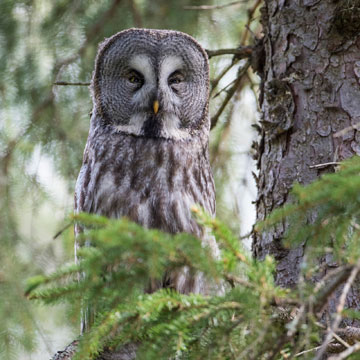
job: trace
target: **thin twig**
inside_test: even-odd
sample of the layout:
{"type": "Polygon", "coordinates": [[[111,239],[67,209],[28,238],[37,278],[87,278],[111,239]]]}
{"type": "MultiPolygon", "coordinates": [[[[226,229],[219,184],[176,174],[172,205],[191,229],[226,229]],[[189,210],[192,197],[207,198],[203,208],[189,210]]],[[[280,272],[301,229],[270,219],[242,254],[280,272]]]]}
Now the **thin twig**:
{"type": "Polygon", "coordinates": [[[243,240],[248,238],[253,235],[253,230],[250,231],[246,234],[243,235],[239,237],[239,240],[243,240]]]}
{"type": "Polygon", "coordinates": [[[321,348],[316,357],[315,360],[320,360],[324,354],[333,337],[332,333],[337,331],[339,325],[342,318],[341,314],[344,308],[346,300],[347,295],[360,270],[360,258],[356,265],[353,269],[345,284],[343,289],[337,306],[335,319],[332,324],[324,341],[321,348]]]}
{"type": "Polygon", "coordinates": [[[53,240],[54,240],[58,237],[74,223],[72,222],[70,223],[69,223],[66,225],[61,229],[53,236],[53,240]]]}
{"type": "Polygon", "coordinates": [[[251,21],[252,23],[254,13],[259,6],[261,4],[262,0],[257,0],[256,2],[251,9],[248,10],[248,18],[247,23],[245,26],[245,30],[242,37],[241,42],[241,44],[245,44],[247,40],[249,32],[250,26],[251,21]]]}
{"type": "Polygon", "coordinates": [[[54,82],[53,85],[64,86],[88,86],[92,83],[88,82],[79,82],[69,83],[71,82],[57,81],[59,82],[54,82]]]}
{"type": "Polygon", "coordinates": [[[307,353],[319,350],[322,347],[320,346],[316,347],[311,349],[305,350],[296,354],[295,357],[299,357],[307,353]]]}
{"type": "Polygon", "coordinates": [[[239,60],[233,58],[232,62],[220,72],[220,73],[215,79],[211,81],[211,89],[210,94],[211,96],[213,92],[217,86],[220,81],[228,72],[239,60]]]}
{"type": "Polygon", "coordinates": [[[75,53],[67,58],[64,59],[55,64],[54,69],[55,79],[57,79],[60,72],[63,67],[68,65],[72,63],[80,57],[85,51],[90,42],[93,41],[96,36],[102,32],[100,31],[104,26],[116,13],[116,8],[118,7],[122,0],[114,0],[111,5],[103,14],[99,19],[93,26],[89,28],[85,35],[85,40],[75,53]]]}
{"type": "Polygon", "coordinates": [[[346,348],[349,348],[350,346],[347,342],[342,339],[342,338],[332,331],[332,336],[341,344],[346,348]]]}
{"type": "Polygon", "coordinates": [[[219,169],[223,169],[225,165],[230,154],[229,152],[224,150],[223,148],[228,142],[227,140],[229,136],[231,127],[231,120],[232,120],[235,107],[234,103],[236,103],[239,98],[239,89],[234,95],[234,101],[230,104],[228,112],[220,133],[219,139],[216,142],[212,148],[211,164],[214,166],[219,167],[219,169]]]}
{"type": "Polygon", "coordinates": [[[207,53],[209,58],[216,56],[226,55],[230,54],[231,55],[235,55],[236,58],[240,59],[249,58],[252,54],[253,47],[251,46],[240,46],[237,48],[232,48],[213,50],[206,50],[207,53]]]}
{"type": "Polygon", "coordinates": [[[316,293],[314,302],[313,307],[315,313],[320,312],[330,297],[338,287],[346,281],[347,281],[351,273],[355,268],[352,266],[345,266],[338,272],[334,272],[328,283],[322,282],[323,287],[316,288],[316,293]],[[322,291],[319,290],[322,288],[322,291]]]}
{"type": "Polygon", "coordinates": [[[184,6],[183,9],[186,10],[209,10],[226,8],[227,7],[239,5],[248,1],[244,0],[240,0],[238,1],[230,2],[230,3],[219,5],[211,5],[193,6],[184,6]]]}
{"type": "Polygon", "coordinates": [[[243,75],[245,74],[248,69],[250,65],[250,64],[249,60],[239,71],[237,79],[233,86],[228,90],[227,95],[224,100],[222,104],[217,112],[211,119],[211,128],[215,127],[219,118],[223,111],[226,106],[236,91],[240,84],[243,79],[243,75]]]}
{"type": "Polygon", "coordinates": [[[230,282],[236,283],[245,287],[248,288],[254,289],[255,286],[247,281],[243,279],[242,279],[237,276],[230,274],[224,274],[225,279],[230,282]]]}
{"type": "Polygon", "coordinates": [[[316,284],[314,288],[314,294],[318,293],[322,287],[323,288],[325,286],[327,281],[332,279],[340,273],[344,272],[345,267],[346,268],[348,272],[352,270],[352,266],[347,265],[345,266],[340,266],[327,272],[316,284]]]}
{"type": "Polygon", "coordinates": [[[312,169],[317,169],[324,168],[330,166],[336,166],[340,164],[339,162],[329,162],[325,163],[313,165],[310,165],[309,168],[312,169]]]}
{"type": "Polygon", "coordinates": [[[41,119],[41,114],[44,110],[53,105],[54,96],[51,92],[48,97],[43,100],[34,110],[31,116],[31,120],[27,126],[23,128],[21,132],[17,134],[15,138],[9,141],[6,147],[0,155],[0,160],[1,168],[6,177],[7,173],[8,175],[8,170],[10,166],[13,156],[14,151],[18,145],[25,137],[38,123],[41,119]]]}
{"type": "Polygon", "coordinates": [[[245,27],[248,32],[252,35],[254,41],[258,40],[257,36],[256,35],[252,30],[248,24],[246,24],[245,27]]]}
{"type": "Polygon", "coordinates": [[[273,306],[280,307],[285,307],[292,306],[299,307],[300,305],[300,301],[295,299],[287,298],[281,298],[275,297],[269,301],[269,304],[273,306]]]}
{"type": "Polygon", "coordinates": [[[330,360],[340,360],[345,359],[350,355],[360,350],[360,342],[356,343],[352,346],[347,349],[339,354],[335,356],[331,356],[329,359],[330,360]]]}
{"type": "MultiPolygon", "coordinates": [[[[207,54],[208,54],[209,58],[216,56],[225,55],[227,54],[234,55],[237,60],[243,59],[251,56],[252,51],[252,47],[246,47],[240,48],[235,49],[226,49],[210,50],[206,50],[207,54]]],[[[53,83],[53,85],[62,86],[88,86],[92,83],[88,82],[73,82],[57,81],[53,83]]],[[[76,59],[82,52],[82,48],[78,49],[78,53],[68,58],[57,65],[59,67],[63,67],[61,66],[67,65],[76,59]]],[[[232,62],[228,67],[223,70],[226,70],[222,72],[220,77],[214,82],[213,89],[217,85],[220,80],[235,63],[236,62],[232,62]]]]}
{"type": "Polygon", "coordinates": [[[223,92],[227,90],[236,80],[235,78],[233,81],[232,81],[228,84],[215,94],[212,98],[213,99],[217,97],[223,92]]]}
{"type": "Polygon", "coordinates": [[[360,122],[358,122],[341,130],[337,132],[332,136],[335,138],[340,137],[347,134],[350,131],[356,129],[354,130],[359,130],[360,124],[360,122]]]}
{"type": "MultiPolygon", "coordinates": [[[[247,58],[251,58],[253,51],[253,47],[249,46],[239,46],[237,49],[232,49],[206,50],[209,58],[222,55],[228,54],[232,54],[234,55],[231,63],[220,73],[216,79],[212,81],[210,94],[211,96],[220,81],[231,68],[241,59],[247,58]]],[[[211,128],[215,127],[219,117],[239,86],[241,82],[242,75],[246,74],[249,66],[250,66],[249,60],[244,67],[246,71],[243,71],[241,76],[238,75],[238,78],[234,85],[231,87],[223,103],[215,115],[211,118],[211,128]]],[[[247,39],[247,35],[250,31],[249,26],[252,20],[253,15],[260,4],[262,0],[257,0],[253,7],[248,10],[248,16],[247,27],[243,34],[240,44],[245,44],[247,39]]],[[[219,93],[215,95],[216,97],[219,93]]]]}

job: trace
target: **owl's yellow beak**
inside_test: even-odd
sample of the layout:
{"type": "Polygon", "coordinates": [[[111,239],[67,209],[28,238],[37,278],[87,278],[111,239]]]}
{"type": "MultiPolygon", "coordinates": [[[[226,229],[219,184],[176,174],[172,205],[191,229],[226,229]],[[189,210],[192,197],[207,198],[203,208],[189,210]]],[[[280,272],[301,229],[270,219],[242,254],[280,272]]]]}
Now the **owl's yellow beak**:
{"type": "Polygon", "coordinates": [[[153,104],[153,109],[155,114],[157,114],[157,113],[159,109],[159,104],[158,100],[155,100],[153,104]]]}

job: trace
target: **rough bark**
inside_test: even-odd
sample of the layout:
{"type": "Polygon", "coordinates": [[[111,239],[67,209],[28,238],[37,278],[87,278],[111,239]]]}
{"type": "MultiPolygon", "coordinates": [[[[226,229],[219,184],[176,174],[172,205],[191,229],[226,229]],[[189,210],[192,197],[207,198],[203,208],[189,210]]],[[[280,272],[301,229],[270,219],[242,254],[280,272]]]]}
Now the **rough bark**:
{"type": "MultiPolygon", "coordinates": [[[[257,220],[262,220],[275,208],[289,202],[289,192],[294,182],[307,184],[315,180],[324,173],[335,171],[333,165],[311,168],[312,165],[340,161],[360,152],[360,131],[350,127],[360,122],[360,36],[359,1],[280,0],[267,0],[262,10],[262,19],[264,28],[265,64],[263,73],[262,102],[262,137],[259,147],[259,168],[257,208],[257,220]],[[334,137],[334,134],[348,127],[340,136],[334,137]]],[[[281,241],[288,224],[283,223],[270,230],[254,236],[253,250],[255,257],[262,259],[267,254],[273,254],[278,261],[276,279],[279,286],[292,287],[298,282],[299,266],[303,258],[306,242],[297,248],[289,250],[283,247],[281,241]]],[[[360,299],[351,293],[348,299],[348,306],[360,308],[360,299]]],[[[330,258],[320,259],[325,268],[335,266],[330,258]]]]}

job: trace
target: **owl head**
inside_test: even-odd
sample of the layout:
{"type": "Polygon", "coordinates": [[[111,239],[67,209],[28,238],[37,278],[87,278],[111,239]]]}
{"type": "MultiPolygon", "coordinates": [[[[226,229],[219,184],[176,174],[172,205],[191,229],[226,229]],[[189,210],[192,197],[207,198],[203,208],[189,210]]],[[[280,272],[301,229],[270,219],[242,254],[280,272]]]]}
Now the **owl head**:
{"type": "Polygon", "coordinates": [[[113,127],[117,131],[127,134],[137,136],[178,140],[185,140],[190,138],[199,131],[209,131],[208,99],[209,95],[209,68],[207,55],[203,48],[190,36],[181,32],[165,30],[129,29],[118,33],[103,42],[99,48],[92,80],[92,91],[94,106],[94,113],[105,125],[113,127]]]}

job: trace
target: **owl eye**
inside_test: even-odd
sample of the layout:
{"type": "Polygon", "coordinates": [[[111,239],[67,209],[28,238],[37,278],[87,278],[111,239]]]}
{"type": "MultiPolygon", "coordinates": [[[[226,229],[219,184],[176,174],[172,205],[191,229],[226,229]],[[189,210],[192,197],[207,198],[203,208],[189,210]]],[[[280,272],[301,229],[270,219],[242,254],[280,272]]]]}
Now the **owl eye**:
{"type": "Polygon", "coordinates": [[[129,74],[128,79],[128,81],[133,84],[140,86],[143,84],[144,80],[142,76],[137,72],[133,71],[129,74]]]}
{"type": "Polygon", "coordinates": [[[135,76],[131,76],[129,79],[130,82],[133,83],[139,83],[140,81],[140,79],[139,78],[135,76]]]}
{"type": "Polygon", "coordinates": [[[184,77],[181,72],[177,71],[176,71],[170,75],[168,79],[168,83],[170,86],[173,85],[179,84],[183,82],[184,81],[184,77]]]}

